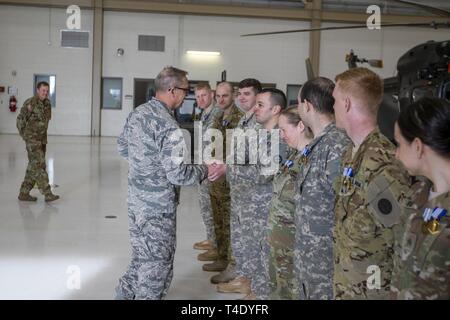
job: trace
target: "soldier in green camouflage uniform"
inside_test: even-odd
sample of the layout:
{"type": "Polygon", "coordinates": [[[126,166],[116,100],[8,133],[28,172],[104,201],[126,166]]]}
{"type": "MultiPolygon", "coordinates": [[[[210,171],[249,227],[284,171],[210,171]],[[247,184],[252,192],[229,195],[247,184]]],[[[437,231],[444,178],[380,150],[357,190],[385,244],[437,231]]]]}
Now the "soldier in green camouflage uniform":
{"type": "Polygon", "coordinates": [[[334,295],[336,299],[386,299],[390,297],[390,288],[393,265],[394,235],[393,227],[399,223],[404,207],[408,200],[407,196],[410,186],[409,176],[400,162],[395,159],[395,147],[377,128],[377,111],[383,95],[383,81],[373,72],[364,68],[355,68],[347,71],[336,77],[337,83],[334,91],[336,122],[339,127],[344,128],[353,142],[344,153],[341,164],[342,175],[335,184],[336,191],[334,241],[334,295]]]}
{"type": "Polygon", "coordinates": [[[48,96],[49,85],[45,82],[40,82],[37,86],[37,92],[35,96],[26,100],[23,105],[17,118],[17,127],[20,135],[26,143],[26,148],[28,156],[28,164],[24,180],[20,189],[19,200],[26,201],[35,201],[38,199],[29,194],[36,183],[40,192],[44,195],[47,202],[56,200],[60,197],[53,194],[49,182],[48,176],[46,169],[45,157],[47,141],[47,134],[48,124],[51,118],[51,105],[48,96]]]}
{"type": "Polygon", "coordinates": [[[295,189],[295,180],[301,165],[301,151],[311,140],[313,136],[309,128],[305,127],[301,121],[297,110],[297,106],[293,106],[283,111],[278,122],[280,129],[281,136],[291,149],[289,156],[273,179],[273,193],[269,211],[268,227],[269,260],[268,265],[270,285],[270,299],[286,299],[290,300],[298,298],[298,286],[296,283],[294,275],[294,257],[295,225],[294,221],[295,203],[294,199],[295,189]]]}
{"type": "MultiPolygon", "coordinates": [[[[210,183],[210,193],[216,239],[217,244],[218,258],[214,263],[203,265],[203,270],[208,271],[221,271],[225,269],[231,258],[230,235],[230,192],[229,185],[225,177],[210,183]]],[[[233,88],[231,84],[226,82],[221,82],[216,89],[216,97],[217,105],[223,112],[222,116],[217,118],[212,128],[218,130],[222,133],[223,141],[223,159],[217,159],[225,162],[226,154],[230,154],[226,142],[227,135],[226,130],[235,128],[243,114],[235,105],[233,99],[233,88]]],[[[218,157],[216,153],[213,157],[218,157]]]]}
{"type": "Polygon", "coordinates": [[[433,98],[423,98],[401,111],[395,129],[395,138],[397,142],[397,156],[404,164],[411,175],[423,175],[432,181],[434,190],[430,190],[430,183],[420,182],[416,184],[412,214],[404,215],[401,224],[394,229],[396,242],[391,290],[395,299],[419,299],[423,300],[440,299],[450,300],[450,150],[450,145],[448,139],[450,135],[450,104],[444,100],[433,98]]]}

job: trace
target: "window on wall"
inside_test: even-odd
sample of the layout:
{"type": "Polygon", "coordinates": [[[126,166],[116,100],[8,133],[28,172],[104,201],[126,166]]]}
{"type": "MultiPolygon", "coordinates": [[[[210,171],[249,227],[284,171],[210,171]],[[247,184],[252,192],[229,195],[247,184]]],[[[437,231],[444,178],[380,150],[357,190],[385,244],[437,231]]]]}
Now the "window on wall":
{"type": "Polygon", "coordinates": [[[43,81],[48,83],[49,85],[49,90],[48,97],[51,103],[51,107],[56,107],[56,76],[54,75],[39,74],[35,74],[34,77],[33,95],[35,94],[38,82],[43,82],[43,81]]]}
{"type": "Polygon", "coordinates": [[[109,109],[118,110],[122,109],[122,78],[106,78],[106,77],[102,79],[102,109],[109,109]]]}
{"type": "Polygon", "coordinates": [[[301,85],[297,85],[289,84],[288,83],[286,93],[288,104],[288,106],[298,104],[298,94],[301,87],[301,85]]]}

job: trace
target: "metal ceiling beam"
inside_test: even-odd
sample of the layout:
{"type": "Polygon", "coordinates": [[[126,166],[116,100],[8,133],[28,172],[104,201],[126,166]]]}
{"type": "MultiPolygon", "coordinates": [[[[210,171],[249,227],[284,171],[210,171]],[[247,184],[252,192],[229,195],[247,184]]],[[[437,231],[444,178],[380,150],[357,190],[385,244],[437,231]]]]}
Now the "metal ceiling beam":
{"type": "MultiPolygon", "coordinates": [[[[168,3],[147,1],[107,0],[103,0],[103,11],[141,12],[198,15],[242,17],[253,18],[265,18],[291,20],[310,21],[314,19],[314,9],[284,9],[264,7],[236,6],[194,4],[186,3],[168,3]]],[[[94,8],[94,0],[0,0],[0,4],[32,6],[41,7],[53,7],[64,8],[72,4],[78,5],[82,8],[94,8]]],[[[366,13],[327,11],[321,10],[321,16],[322,22],[353,23],[365,23],[368,17],[366,13]]],[[[449,18],[432,16],[413,15],[382,14],[382,23],[430,22],[428,21],[444,22],[449,18]]]]}

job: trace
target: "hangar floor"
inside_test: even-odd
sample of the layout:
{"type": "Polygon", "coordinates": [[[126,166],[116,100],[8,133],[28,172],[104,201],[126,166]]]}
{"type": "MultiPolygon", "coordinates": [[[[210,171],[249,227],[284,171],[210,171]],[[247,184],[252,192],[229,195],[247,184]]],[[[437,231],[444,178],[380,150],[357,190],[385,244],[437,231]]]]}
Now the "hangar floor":
{"type": "MultiPolygon", "coordinates": [[[[130,260],[126,198],[128,164],[117,154],[115,138],[98,138],[50,136],[47,151],[47,168],[51,184],[55,193],[62,198],[47,205],[36,188],[30,193],[38,197],[37,203],[20,202],[17,198],[18,192],[27,164],[25,145],[18,135],[0,135],[0,299],[113,299],[118,279],[124,272],[130,260]],[[104,218],[113,215],[117,218],[104,218]]],[[[218,293],[208,279],[216,273],[203,272],[201,268],[202,263],[195,258],[200,251],[191,249],[193,243],[204,239],[205,233],[199,212],[196,187],[182,187],[181,204],[178,210],[177,243],[173,279],[167,299],[237,299],[243,295],[218,293]]]]}

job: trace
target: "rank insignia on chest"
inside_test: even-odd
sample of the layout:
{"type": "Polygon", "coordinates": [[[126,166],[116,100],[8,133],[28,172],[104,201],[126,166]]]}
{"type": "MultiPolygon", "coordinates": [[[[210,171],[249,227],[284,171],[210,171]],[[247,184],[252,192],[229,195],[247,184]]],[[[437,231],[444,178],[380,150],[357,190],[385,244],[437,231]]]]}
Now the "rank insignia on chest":
{"type": "Polygon", "coordinates": [[[308,156],[310,155],[311,151],[312,150],[308,147],[305,147],[302,152],[300,159],[300,163],[305,164],[308,162],[308,156]]]}
{"type": "Polygon", "coordinates": [[[439,233],[440,229],[439,228],[440,224],[439,223],[440,219],[445,216],[447,212],[445,209],[436,207],[435,209],[427,208],[425,209],[423,215],[423,221],[422,230],[424,234],[429,234],[433,235],[439,233]]]}
{"type": "Polygon", "coordinates": [[[225,127],[227,127],[230,123],[230,121],[228,120],[223,120],[222,122],[222,126],[225,127]]]}

